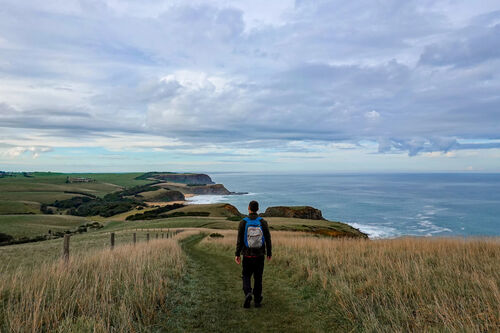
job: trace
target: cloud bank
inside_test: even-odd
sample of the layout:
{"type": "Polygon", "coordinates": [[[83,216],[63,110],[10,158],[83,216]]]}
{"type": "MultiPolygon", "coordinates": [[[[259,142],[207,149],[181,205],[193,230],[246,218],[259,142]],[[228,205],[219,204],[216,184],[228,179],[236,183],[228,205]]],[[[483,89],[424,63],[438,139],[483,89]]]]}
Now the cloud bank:
{"type": "Polygon", "coordinates": [[[14,157],[29,151],[37,156],[58,147],[102,147],[108,149],[150,149],[187,151],[220,149],[229,155],[245,148],[273,149],[281,153],[317,152],[317,146],[346,145],[356,150],[364,142],[375,143],[380,154],[397,153],[411,155],[458,150],[499,148],[500,130],[500,5],[495,1],[385,1],[381,4],[370,1],[297,0],[278,3],[235,1],[134,1],[72,0],[24,1],[4,0],[0,15],[0,143],[6,147],[4,154],[14,157]]]}

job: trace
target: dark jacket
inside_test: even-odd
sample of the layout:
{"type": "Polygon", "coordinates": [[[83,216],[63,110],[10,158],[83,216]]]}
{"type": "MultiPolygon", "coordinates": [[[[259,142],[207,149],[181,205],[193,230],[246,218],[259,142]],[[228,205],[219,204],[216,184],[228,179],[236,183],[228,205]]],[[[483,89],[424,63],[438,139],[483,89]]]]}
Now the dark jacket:
{"type": "MultiPolygon", "coordinates": [[[[272,256],[272,246],[271,237],[267,221],[261,218],[261,224],[262,226],[265,243],[261,248],[253,248],[251,249],[245,246],[244,236],[245,234],[246,221],[242,220],[239,224],[237,242],[236,247],[235,256],[240,256],[241,254],[244,256],[263,256],[267,254],[267,256],[272,256]]],[[[249,218],[253,220],[257,218],[259,214],[253,213],[249,214],[249,218]]]]}

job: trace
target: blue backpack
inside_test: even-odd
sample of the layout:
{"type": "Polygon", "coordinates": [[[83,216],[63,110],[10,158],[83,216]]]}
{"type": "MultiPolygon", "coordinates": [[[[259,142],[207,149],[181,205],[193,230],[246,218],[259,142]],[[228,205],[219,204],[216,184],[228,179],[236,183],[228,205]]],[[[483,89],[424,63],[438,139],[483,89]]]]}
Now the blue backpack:
{"type": "Polygon", "coordinates": [[[244,240],[245,244],[247,248],[260,248],[264,245],[265,241],[262,227],[261,222],[262,218],[260,217],[254,220],[247,217],[243,219],[246,222],[244,240]]]}

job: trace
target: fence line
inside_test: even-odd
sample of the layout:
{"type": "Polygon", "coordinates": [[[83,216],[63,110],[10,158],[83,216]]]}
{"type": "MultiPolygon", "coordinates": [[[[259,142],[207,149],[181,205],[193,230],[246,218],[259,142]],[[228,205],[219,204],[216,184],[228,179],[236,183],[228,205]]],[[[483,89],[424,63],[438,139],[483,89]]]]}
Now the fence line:
{"type": "MultiPolygon", "coordinates": [[[[62,258],[65,263],[68,263],[70,255],[70,241],[71,235],[65,233],[63,243],[62,258]]],[[[161,234],[161,239],[164,239],[166,234],[166,239],[172,238],[179,233],[184,231],[183,229],[172,231],[168,228],[165,234],[164,229],[159,229],[162,233],[161,234]]],[[[110,232],[110,250],[113,250],[115,247],[115,232],[110,232]]],[[[132,235],[132,242],[135,247],[137,240],[137,234],[135,231],[132,235]]],[[[146,232],[146,242],[148,243],[150,240],[150,232],[146,232]]],[[[156,233],[155,237],[158,241],[159,237],[159,233],[156,233]]],[[[144,230],[150,231],[150,229],[141,229],[144,230]]],[[[157,231],[158,229],[153,229],[157,231]]]]}

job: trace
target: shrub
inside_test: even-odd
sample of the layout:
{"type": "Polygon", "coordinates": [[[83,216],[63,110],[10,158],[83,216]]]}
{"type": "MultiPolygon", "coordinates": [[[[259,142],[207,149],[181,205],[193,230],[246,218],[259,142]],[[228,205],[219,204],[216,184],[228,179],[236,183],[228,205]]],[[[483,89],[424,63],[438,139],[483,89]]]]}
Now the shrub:
{"type": "Polygon", "coordinates": [[[14,239],[13,236],[3,233],[0,233],[0,243],[7,243],[13,240],[14,239]]]}

